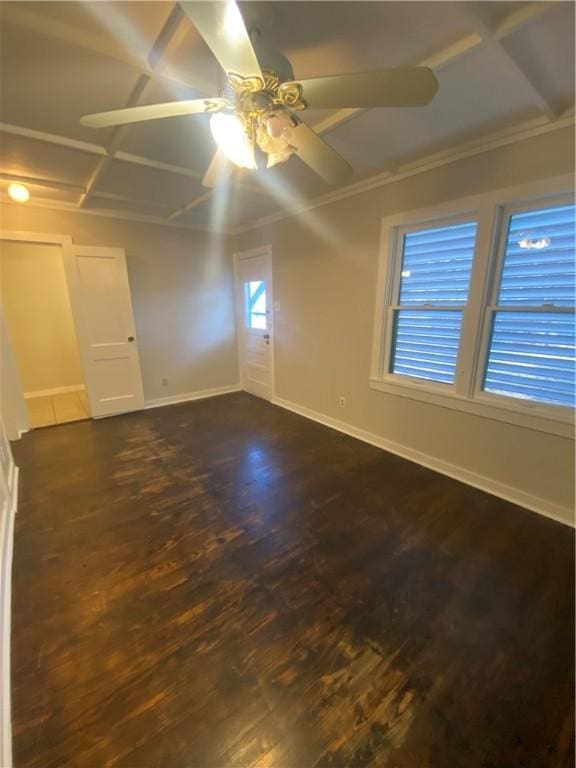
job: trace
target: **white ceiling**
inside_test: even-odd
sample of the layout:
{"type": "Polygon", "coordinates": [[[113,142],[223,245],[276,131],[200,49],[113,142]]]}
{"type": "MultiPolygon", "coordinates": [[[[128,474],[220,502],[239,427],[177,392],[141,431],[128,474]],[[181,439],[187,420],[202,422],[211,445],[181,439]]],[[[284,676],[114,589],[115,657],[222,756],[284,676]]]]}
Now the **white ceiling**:
{"type": "MultiPolygon", "coordinates": [[[[0,87],[1,193],[17,177],[29,183],[33,202],[45,206],[72,208],[201,228],[235,230],[290,205],[300,205],[333,190],[295,157],[281,167],[242,176],[235,185],[213,194],[200,184],[214,151],[207,116],[181,117],[102,131],[85,128],[78,123],[83,114],[134,105],[216,94],[218,63],[186,17],[170,2],[47,2],[1,2],[0,87]]],[[[572,112],[574,104],[574,4],[570,2],[325,2],[248,2],[240,4],[248,27],[258,26],[267,40],[289,57],[297,78],[399,65],[422,64],[433,67],[441,87],[432,103],[425,108],[300,113],[355,167],[352,183],[386,171],[391,173],[432,154],[534,121],[553,124],[572,112]]]]}

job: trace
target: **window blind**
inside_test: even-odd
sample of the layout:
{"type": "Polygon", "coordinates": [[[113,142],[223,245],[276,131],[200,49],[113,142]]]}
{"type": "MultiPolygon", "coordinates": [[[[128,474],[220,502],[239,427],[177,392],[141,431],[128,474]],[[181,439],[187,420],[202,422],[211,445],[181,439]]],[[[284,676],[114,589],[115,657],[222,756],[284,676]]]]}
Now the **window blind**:
{"type": "Polygon", "coordinates": [[[407,310],[396,313],[394,348],[394,360],[393,373],[451,384],[454,379],[460,336],[461,311],[438,311],[432,312],[407,310]]]}
{"type": "Polygon", "coordinates": [[[502,306],[541,306],[545,304],[566,307],[575,307],[575,251],[574,206],[563,206],[517,214],[511,217],[508,231],[498,303],[502,306]]]}
{"type": "Polygon", "coordinates": [[[575,333],[573,314],[516,312],[496,312],[484,388],[492,392],[548,403],[573,407],[575,403],[575,333]]]}
{"type": "Polygon", "coordinates": [[[421,304],[464,305],[467,299],[475,244],[477,225],[475,221],[443,227],[405,234],[404,239],[399,304],[403,306],[408,305],[421,304]]]}
{"type": "Polygon", "coordinates": [[[486,391],[552,404],[575,407],[575,332],[573,311],[558,312],[555,308],[575,309],[575,256],[574,205],[554,207],[516,214],[511,217],[506,242],[498,302],[493,315],[489,352],[484,383],[486,391]]]}
{"type": "Polygon", "coordinates": [[[404,237],[398,300],[399,308],[395,311],[391,371],[397,374],[449,384],[454,382],[462,319],[462,310],[467,301],[476,237],[477,223],[472,221],[407,233],[404,237]]]}

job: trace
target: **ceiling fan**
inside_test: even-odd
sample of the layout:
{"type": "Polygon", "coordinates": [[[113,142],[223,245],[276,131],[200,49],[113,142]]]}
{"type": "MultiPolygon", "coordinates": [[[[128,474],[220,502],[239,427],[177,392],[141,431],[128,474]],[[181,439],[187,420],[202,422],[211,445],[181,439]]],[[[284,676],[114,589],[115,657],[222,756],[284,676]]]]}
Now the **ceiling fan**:
{"type": "Polygon", "coordinates": [[[220,171],[227,158],[238,167],[256,170],[265,155],[267,167],[286,161],[294,153],[329,184],[343,182],[352,172],[351,166],[307,124],[298,118],[298,113],[306,108],[321,109],[424,106],[435,96],[438,84],[432,71],[425,67],[402,67],[311,78],[296,81],[289,61],[281,54],[264,44],[257,31],[249,34],[235,0],[216,2],[180,2],[181,7],[211,49],[224,71],[218,97],[189,100],[127,108],[83,116],[81,123],[87,127],[100,128],[183,115],[210,113],[211,130],[218,149],[203,180],[204,186],[213,187],[219,183],[220,171]]]}

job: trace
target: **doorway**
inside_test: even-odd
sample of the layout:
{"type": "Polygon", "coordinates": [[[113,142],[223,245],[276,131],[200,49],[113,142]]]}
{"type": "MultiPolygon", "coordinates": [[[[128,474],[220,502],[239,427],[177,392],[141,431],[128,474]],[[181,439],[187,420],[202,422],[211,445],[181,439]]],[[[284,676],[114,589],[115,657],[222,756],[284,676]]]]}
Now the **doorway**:
{"type": "MultiPolygon", "coordinates": [[[[3,387],[2,404],[5,411],[13,411],[15,404],[23,414],[26,401],[31,427],[48,426],[79,420],[119,414],[144,408],[144,397],[125,253],[119,248],[74,245],[69,236],[40,235],[26,232],[0,232],[0,306],[4,320],[2,332],[10,343],[2,344],[2,370],[13,370],[18,381],[10,388],[3,387]]],[[[30,425],[18,424],[11,430],[22,434],[30,425]]]]}
{"type": "Polygon", "coordinates": [[[37,428],[87,419],[90,415],[84,376],[65,274],[62,246],[55,244],[1,241],[0,264],[0,296],[12,349],[25,401],[30,427],[37,428]]]}
{"type": "Polygon", "coordinates": [[[235,288],[240,374],[240,382],[243,389],[257,396],[270,400],[274,397],[274,314],[272,258],[271,246],[265,247],[235,254],[234,260],[235,274],[235,288]]]}

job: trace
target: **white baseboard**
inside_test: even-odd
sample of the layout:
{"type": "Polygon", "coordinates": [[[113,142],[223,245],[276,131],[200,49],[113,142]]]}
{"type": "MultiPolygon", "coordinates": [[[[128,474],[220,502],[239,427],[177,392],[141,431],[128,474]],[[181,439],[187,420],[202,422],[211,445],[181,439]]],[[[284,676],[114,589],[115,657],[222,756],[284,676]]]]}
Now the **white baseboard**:
{"type": "Polygon", "coordinates": [[[12,502],[5,517],[0,535],[0,618],[1,624],[0,639],[0,765],[4,768],[12,768],[12,734],[11,711],[11,594],[13,552],[14,536],[14,522],[18,500],[18,488],[19,470],[15,467],[13,482],[12,502]]]}
{"type": "Polygon", "coordinates": [[[38,397],[76,392],[85,391],[85,385],[72,385],[70,386],[58,387],[56,388],[41,390],[26,392],[24,394],[24,399],[32,399],[38,397]]]}
{"type": "Polygon", "coordinates": [[[187,402],[231,393],[240,391],[242,387],[238,384],[213,388],[161,398],[147,400],[145,404],[146,409],[154,408],[174,404],[187,402]]]}
{"type": "Polygon", "coordinates": [[[469,485],[569,526],[575,526],[573,510],[568,508],[488,477],[415,450],[384,438],[378,435],[356,427],[290,401],[276,397],[271,401],[276,405],[353,437],[414,462],[469,485]]]}

